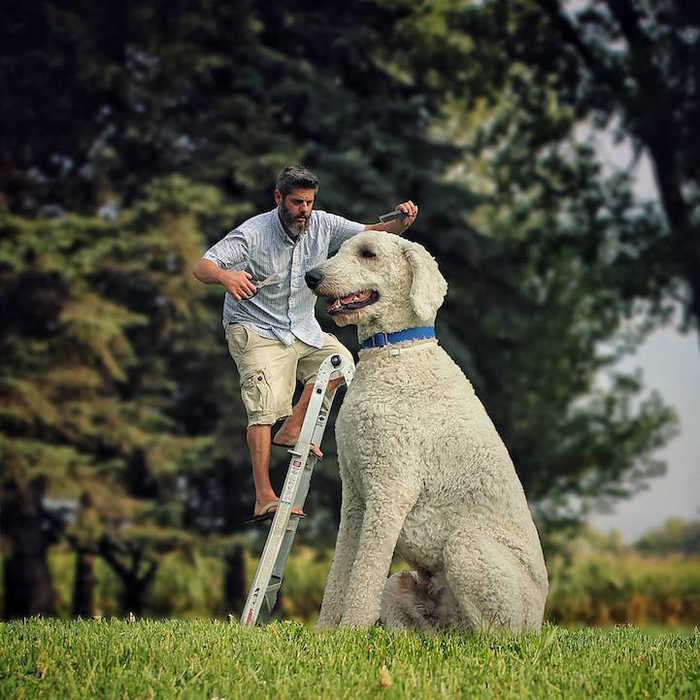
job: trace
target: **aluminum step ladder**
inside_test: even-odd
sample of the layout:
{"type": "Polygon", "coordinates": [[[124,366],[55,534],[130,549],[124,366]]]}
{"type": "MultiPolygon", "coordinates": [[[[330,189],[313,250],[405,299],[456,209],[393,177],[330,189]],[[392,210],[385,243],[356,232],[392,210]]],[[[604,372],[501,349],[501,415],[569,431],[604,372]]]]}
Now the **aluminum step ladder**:
{"type": "MultiPolygon", "coordinates": [[[[312,443],[320,447],[329,414],[322,411],[322,403],[331,375],[336,372],[341,372],[348,387],[354,377],[354,366],[337,353],[325,359],[319,369],[297,443],[289,452],[292,456],[279,501],[241,618],[241,625],[255,626],[264,602],[269,613],[273,611],[281,585],[284,569],[300,519],[292,514],[293,507],[303,510],[314,466],[318,460],[310,450],[312,443]]],[[[335,389],[329,397],[329,411],[336,393],[335,389]]]]}

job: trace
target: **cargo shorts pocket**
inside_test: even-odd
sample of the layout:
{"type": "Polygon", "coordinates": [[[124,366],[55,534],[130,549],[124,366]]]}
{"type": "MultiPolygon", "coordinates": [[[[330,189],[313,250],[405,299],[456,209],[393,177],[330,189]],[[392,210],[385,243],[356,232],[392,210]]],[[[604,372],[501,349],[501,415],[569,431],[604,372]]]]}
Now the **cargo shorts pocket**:
{"type": "Polygon", "coordinates": [[[238,323],[230,323],[226,330],[226,338],[228,342],[230,352],[232,356],[241,355],[247,348],[250,341],[250,333],[246,327],[238,323]]]}
{"type": "Polygon", "coordinates": [[[256,418],[268,418],[274,411],[271,388],[263,369],[257,369],[245,377],[241,381],[241,389],[242,399],[249,419],[256,418]]]}

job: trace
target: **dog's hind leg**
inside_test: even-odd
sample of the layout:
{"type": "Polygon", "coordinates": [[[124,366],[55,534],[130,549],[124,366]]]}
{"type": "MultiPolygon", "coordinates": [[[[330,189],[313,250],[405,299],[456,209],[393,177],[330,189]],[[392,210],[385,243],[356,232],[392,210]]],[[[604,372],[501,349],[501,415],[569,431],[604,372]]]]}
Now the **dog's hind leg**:
{"type": "Polygon", "coordinates": [[[527,619],[526,601],[523,592],[526,574],[521,563],[508,548],[490,535],[476,529],[462,529],[456,531],[444,547],[444,558],[446,581],[451,598],[456,603],[455,618],[449,621],[450,611],[442,610],[438,613],[443,623],[479,630],[507,629],[518,632],[531,627],[527,619]]]}

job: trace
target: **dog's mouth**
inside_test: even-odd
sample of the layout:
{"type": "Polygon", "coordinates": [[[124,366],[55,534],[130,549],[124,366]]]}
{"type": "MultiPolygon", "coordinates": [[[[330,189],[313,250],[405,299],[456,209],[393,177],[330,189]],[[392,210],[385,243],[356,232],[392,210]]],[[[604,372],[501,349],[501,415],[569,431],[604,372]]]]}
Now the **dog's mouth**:
{"type": "Polygon", "coordinates": [[[354,292],[348,295],[330,300],[327,306],[327,313],[330,315],[335,315],[363,308],[372,304],[378,300],[379,296],[378,292],[374,290],[366,290],[358,292],[354,292]]]}

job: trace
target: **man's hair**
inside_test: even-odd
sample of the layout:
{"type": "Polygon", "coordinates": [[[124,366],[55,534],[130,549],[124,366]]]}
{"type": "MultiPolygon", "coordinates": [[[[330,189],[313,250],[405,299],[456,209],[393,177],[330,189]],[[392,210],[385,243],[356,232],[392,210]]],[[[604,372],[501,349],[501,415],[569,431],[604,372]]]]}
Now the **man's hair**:
{"type": "Polygon", "coordinates": [[[318,193],[319,185],[319,180],[311,171],[302,166],[294,165],[287,166],[279,173],[276,183],[276,187],[285,198],[293,190],[298,188],[303,189],[313,189],[318,193]]]}

